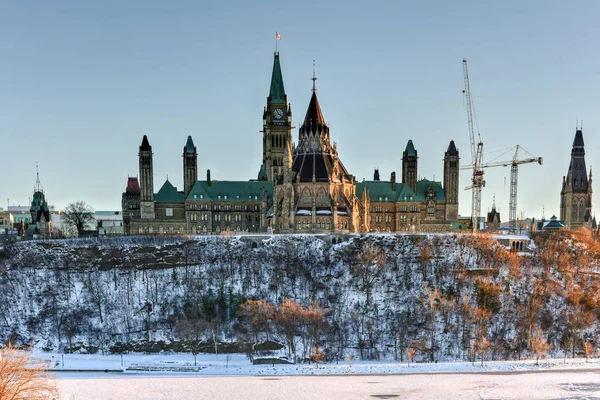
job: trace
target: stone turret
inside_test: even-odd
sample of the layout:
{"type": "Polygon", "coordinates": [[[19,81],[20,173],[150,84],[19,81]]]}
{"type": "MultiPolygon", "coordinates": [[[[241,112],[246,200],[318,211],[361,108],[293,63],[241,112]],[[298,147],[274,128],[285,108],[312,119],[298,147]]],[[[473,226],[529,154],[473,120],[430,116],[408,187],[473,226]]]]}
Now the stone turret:
{"type": "Polygon", "coordinates": [[[140,193],[140,211],[142,219],[154,219],[155,217],[154,197],[153,184],[153,157],[152,148],[149,143],[147,136],[144,134],[142,142],[139,148],[139,155],[140,193]]]}

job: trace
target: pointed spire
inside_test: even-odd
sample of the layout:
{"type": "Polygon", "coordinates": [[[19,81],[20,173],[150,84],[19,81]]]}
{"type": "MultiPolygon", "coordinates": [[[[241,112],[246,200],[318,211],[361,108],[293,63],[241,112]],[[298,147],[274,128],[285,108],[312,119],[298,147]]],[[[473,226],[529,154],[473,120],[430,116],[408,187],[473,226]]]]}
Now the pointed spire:
{"type": "Polygon", "coordinates": [[[35,191],[42,191],[41,184],[39,176],[39,167],[37,161],[36,163],[36,180],[35,191]]]}
{"type": "Polygon", "coordinates": [[[453,140],[451,140],[447,150],[447,155],[451,156],[455,156],[458,155],[458,151],[453,140]]]}
{"type": "Polygon", "coordinates": [[[405,155],[411,156],[415,156],[416,155],[416,151],[413,143],[412,140],[409,140],[406,147],[405,151],[405,155]]]}
{"type": "Polygon", "coordinates": [[[188,136],[185,148],[184,149],[185,152],[188,153],[192,154],[196,152],[196,148],[194,144],[191,136],[188,136]]]}
{"type": "Polygon", "coordinates": [[[139,151],[151,151],[152,149],[149,143],[148,139],[146,135],[144,135],[143,138],[142,143],[139,149],[141,150],[139,151]]]}
{"type": "Polygon", "coordinates": [[[314,126],[321,125],[326,125],[316,94],[317,93],[313,91],[307,112],[304,121],[304,125],[310,125],[314,126]]]}
{"type": "Polygon", "coordinates": [[[310,79],[313,81],[313,85],[312,90],[314,94],[316,91],[316,82],[317,78],[316,77],[315,64],[315,60],[313,60],[313,77],[310,79]]]}
{"type": "Polygon", "coordinates": [[[583,130],[580,129],[576,130],[576,134],[573,143],[573,147],[584,147],[584,142],[583,138],[582,131],[583,130]]]}
{"type": "Polygon", "coordinates": [[[269,99],[271,104],[286,104],[286,98],[282,75],[280,63],[279,58],[279,52],[275,52],[274,57],[274,61],[270,88],[269,99]]]}
{"type": "Polygon", "coordinates": [[[577,129],[576,132],[571,153],[571,158],[566,180],[567,184],[571,185],[573,192],[587,192],[588,188],[588,176],[586,171],[585,158],[585,152],[583,135],[581,129],[577,129]]]}
{"type": "Polygon", "coordinates": [[[261,164],[261,166],[258,175],[258,181],[267,181],[268,179],[268,178],[264,164],[261,164]]]}

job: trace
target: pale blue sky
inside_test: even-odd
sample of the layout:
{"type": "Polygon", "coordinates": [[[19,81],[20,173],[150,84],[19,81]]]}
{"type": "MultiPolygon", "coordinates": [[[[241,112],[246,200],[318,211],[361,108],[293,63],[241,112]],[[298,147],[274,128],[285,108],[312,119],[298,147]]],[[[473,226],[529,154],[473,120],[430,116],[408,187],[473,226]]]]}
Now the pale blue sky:
{"type": "MultiPolygon", "coordinates": [[[[262,158],[262,111],[268,95],[276,31],[283,37],[279,44],[284,81],[297,127],[302,120],[310,97],[312,61],[316,60],[318,96],[344,165],[358,180],[371,179],[375,165],[387,180],[392,171],[401,172],[401,152],[411,138],[419,154],[419,176],[442,180],[442,156],[451,138],[458,144],[463,165],[471,161],[463,95],[462,58],[467,57],[479,127],[487,154],[519,143],[536,156],[545,156],[545,166],[527,165],[520,167],[519,210],[539,218],[544,204],[547,216],[558,212],[562,176],[566,173],[577,119],[583,119],[588,165],[597,166],[600,121],[600,29],[598,25],[600,1],[423,1],[353,1],[251,2],[247,1],[187,2],[123,1],[17,1],[0,3],[0,133],[4,174],[0,188],[0,206],[6,207],[6,197],[16,204],[26,204],[35,182],[35,161],[40,163],[41,179],[50,202],[61,207],[74,200],[85,200],[98,209],[118,209],[128,175],[138,175],[137,151],[143,134],[147,134],[154,151],[156,192],[167,175],[175,186],[182,188],[181,152],[189,134],[199,149],[199,175],[202,180],[208,167],[214,180],[245,180],[256,177],[262,158]]],[[[504,220],[508,215],[509,168],[488,170],[481,211],[491,208],[493,192],[504,220]]],[[[470,215],[470,192],[461,190],[460,213],[470,215]]],[[[460,187],[468,185],[470,171],[462,171],[460,187]]]]}

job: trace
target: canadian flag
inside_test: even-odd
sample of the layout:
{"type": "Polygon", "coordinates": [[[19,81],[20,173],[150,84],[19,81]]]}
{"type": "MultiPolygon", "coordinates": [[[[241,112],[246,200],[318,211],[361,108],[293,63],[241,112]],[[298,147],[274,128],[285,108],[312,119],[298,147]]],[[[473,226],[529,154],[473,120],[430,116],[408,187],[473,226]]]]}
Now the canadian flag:
{"type": "Polygon", "coordinates": [[[276,38],[277,40],[281,40],[281,35],[276,32],[276,38]]]}

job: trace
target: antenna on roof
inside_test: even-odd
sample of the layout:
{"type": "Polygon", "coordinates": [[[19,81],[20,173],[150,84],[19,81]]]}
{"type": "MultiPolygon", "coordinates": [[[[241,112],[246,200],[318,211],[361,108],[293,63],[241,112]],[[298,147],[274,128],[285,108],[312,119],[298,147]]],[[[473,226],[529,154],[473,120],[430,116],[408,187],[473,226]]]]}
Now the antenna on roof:
{"type": "Polygon", "coordinates": [[[313,81],[313,85],[312,90],[314,94],[316,91],[316,80],[317,80],[316,76],[315,67],[315,60],[313,60],[313,77],[310,79],[313,81]]]}
{"type": "Polygon", "coordinates": [[[36,163],[36,182],[35,191],[40,191],[41,183],[40,184],[39,172],[39,168],[37,160],[36,163]]]}

